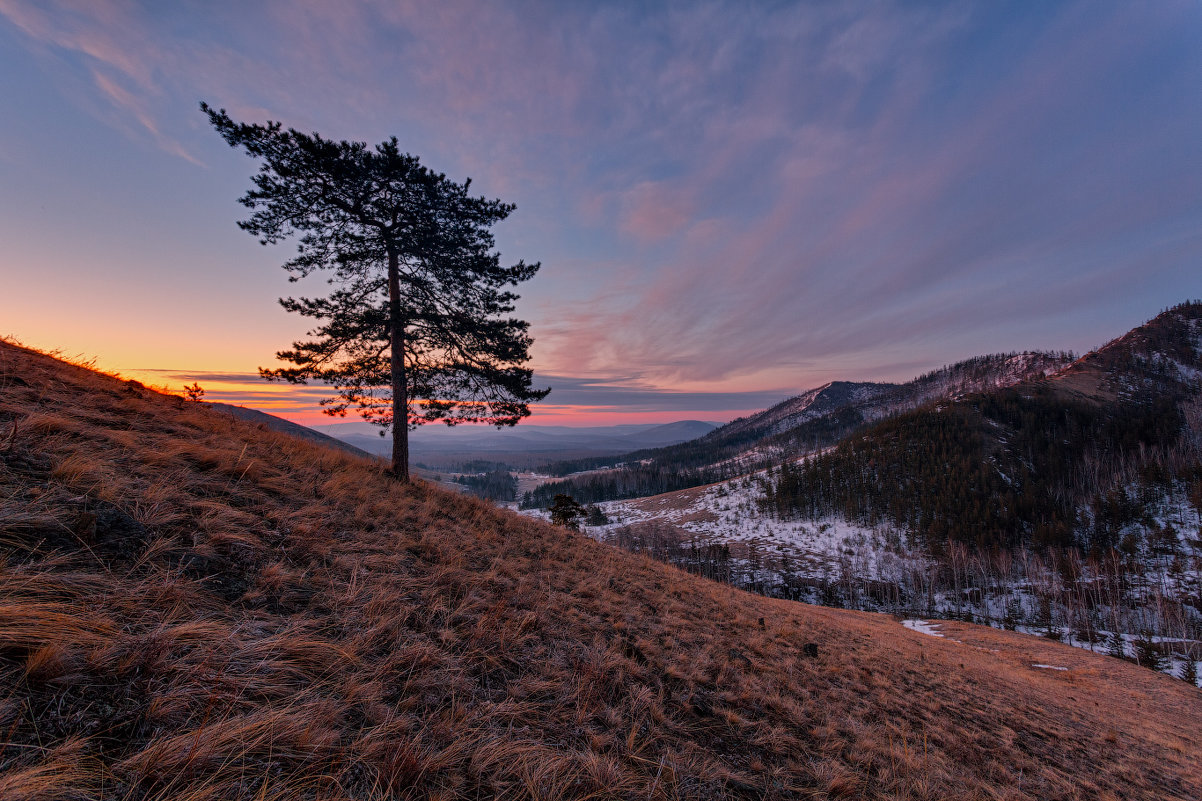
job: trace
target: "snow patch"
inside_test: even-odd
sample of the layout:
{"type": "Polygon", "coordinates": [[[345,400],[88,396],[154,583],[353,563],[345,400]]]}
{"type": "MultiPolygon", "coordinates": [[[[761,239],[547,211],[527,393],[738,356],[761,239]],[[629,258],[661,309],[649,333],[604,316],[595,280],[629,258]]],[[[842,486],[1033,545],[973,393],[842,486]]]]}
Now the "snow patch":
{"type": "Polygon", "coordinates": [[[926,621],[919,619],[907,619],[902,621],[903,626],[913,631],[935,637],[944,638],[945,634],[939,633],[940,624],[933,621],[926,621]]]}

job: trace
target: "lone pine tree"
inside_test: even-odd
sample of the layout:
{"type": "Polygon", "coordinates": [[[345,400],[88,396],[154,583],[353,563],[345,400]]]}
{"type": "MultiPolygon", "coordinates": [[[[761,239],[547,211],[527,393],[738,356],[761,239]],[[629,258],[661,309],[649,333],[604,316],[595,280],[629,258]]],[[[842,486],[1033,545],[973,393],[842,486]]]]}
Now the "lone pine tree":
{"type": "Polygon", "coordinates": [[[270,246],[296,236],[298,254],[283,265],[294,282],[319,270],[330,271],[333,289],[326,298],[281,298],[284,308],[321,322],[304,340],[276,356],[294,367],[259,370],[265,378],[302,384],[311,379],[328,383],[337,394],[323,402],[327,414],[342,416],[353,409],[366,420],[393,429],[392,471],[400,480],[408,481],[408,430],[429,422],[513,425],[530,414],[528,403],[544,398],[550,389],[533,389],[529,358],[528,323],[510,316],[518,296],[505,288],[532,278],[540,264],[501,265],[490,228],[513,212],[514,205],[469,195],[470,179],[460,184],[421,165],[417,157],[399,151],[396,137],[370,148],[366,143],[330,140],[268,122],[264,125],[240,123],[202,102],[201,107],[220,136],[261,163],[252,188],[239,201],[254,212],[238,225],[270,246]]]}
{"type": "Polygon", "coordinates": [[[559,494],[555,496],[554,501],[549,510],[552,523],[579,531],[579,518],[584,517],[586,513],[585,509],[569,495],[559,494]]]}

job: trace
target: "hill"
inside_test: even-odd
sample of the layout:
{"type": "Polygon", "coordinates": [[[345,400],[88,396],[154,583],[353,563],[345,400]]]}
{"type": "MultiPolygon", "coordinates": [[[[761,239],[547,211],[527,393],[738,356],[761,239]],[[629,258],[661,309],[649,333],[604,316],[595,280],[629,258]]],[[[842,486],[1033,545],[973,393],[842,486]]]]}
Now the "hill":
{"type": "Polygon", "coordinates": [[[355,456],[370,457],[371,453],[341,440],[310,428],[252,408],[219,402],[208,402],[206,405],[219,411],[227,413],[239,419],[255,424],[261,424],[271,430],[308,440],[318,444],[343,450],[355,456]]]}
{"type": "MultiPolygon", "coordinates": [[[[582,502],[641,497],[699,486],[742,475],[832,445],[864,425],[918,407],[933,400],[1007,386],[1049,374],[1071,362],[1071,353],[1024,352],[984,355],[927,373],[903,384],[836,381],[808,391],[747,418],[739,418],[699,438],[673,446],[632,452],[621,457],[622,464],[613,469],[543,485],[522,503],[527,507],[545,508],[556,493],[567,493],[582,502]]],[[[597,458],[559,462],[547,468],[551,474],[562,475],[614,465],[614,459],[597,458]]]]}
{"type": "Polygon", "coordinates": [[[984,549],[1022,545],[1075,546],[1098,552],[1119,546],[1130,524],[1152,517],[1151,507],[1170,495],[1189,495],[1197,506],[1202,499],[1202,465],[1199,460],[1202,414],[1202,303],[1186,303],[1170,310],[1049,376],[928,405],[878,423],[801,466],[784,464],[771,487],[767,503],[781,514],[814,517],[834,512],[869,526],[883,520],[912,532],[932,549],[950,540],[966,541],[984,549]]]}
{"type": "Polygon", "coordinates": [[[1061,368],[1072,359],[1068,353],[1023,352],[991,354],[970,359],[932,371],[903,384],[835,381],[791,399],[750,417],[730,423],[721,434],[724,438],[752,431],[757,439],[788,433],[811,421],[830,415],[846,407],[855,409],[859,422],[868,422],[941,398],[948,398],[1013,385],[1032,378],[1045,376],[1061,368]]]}
{"type": "MultiPolygon", "coordinates": [[[[597,538],[763,594],[902,615],[951,617],[1036,632],[1090,649],[1137,657],[1145,664],[1185,678],[1202,652],[1202,401],[1199,397],[1200,304],[1183,304],[1058,370],[1010,386],[959,380],[948,392],[946,370],[923,377],[936,401],[861,427],[826,452],[785,457],[778,467],[711,484],[648,497],[601,502],[601,522],[588,531],[597,538]]],[[[823,404],[824,388],[751,418],[783,426],[823,404]]],[[[839,403],[856,385],[833,384],[831,396],[839,403]]],[[[868,388],[880,399],[888,389],[868,388]]],[[[1014,376],[1026,367],[1016,358],[1014,376]]]]}
{"type": "Polygon", "coordinates": [[[422,483],[398,486],[374,463],[10,345],[0,344],[0,796],[6,799],[581,798],[1127,798],[1190,799],[1202,796],[1202,695],[1180,682],[1052,642],[960,624],[939,639],[906,629],[889,617],[813,607],[749,595],[422,483]]]}

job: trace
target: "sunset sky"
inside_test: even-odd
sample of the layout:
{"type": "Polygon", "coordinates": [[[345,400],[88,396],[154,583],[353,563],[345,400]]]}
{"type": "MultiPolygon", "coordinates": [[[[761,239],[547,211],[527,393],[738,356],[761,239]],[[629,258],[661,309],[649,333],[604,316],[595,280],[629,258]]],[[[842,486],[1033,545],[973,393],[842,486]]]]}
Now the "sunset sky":
{"type": "Polygon", "coordinates": [[[247,121],[275,120],[334,138],[377,142],[393,135],[427,165],[519,207],[496,231],[504,261],[542,261],[542,271],[521,289],[520,315],[531,322],[535,373],[554,389],[531,422],[581,424],[730,419],[834,378],[899,380],[975,354],[1031,348],[1089,350],[1181,300],[1202,297],[1202,2],[773,3],[141,2],[0,0],[0,332],[33,346],[96,359],[98,366],[172,387],[198,380],[214,399],[232,400],[314,424],[321,389],[255,384],[253,375],[307,328],[275,303],[279,295],[323,291],[321,281],[290,285],[280,267],[291,248],[264,248],[235,225],[255,164],[219,139],[197,107],[201,99],[247,121]]]}

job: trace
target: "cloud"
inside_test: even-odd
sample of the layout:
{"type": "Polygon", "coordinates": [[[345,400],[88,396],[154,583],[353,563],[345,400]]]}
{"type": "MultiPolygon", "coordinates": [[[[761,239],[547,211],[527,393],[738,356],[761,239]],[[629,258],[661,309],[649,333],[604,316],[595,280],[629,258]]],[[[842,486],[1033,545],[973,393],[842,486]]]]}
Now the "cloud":
{"type": "Polygon", "coordinates": [[[643,241],[654,241],[670,237],[678,233],[693,219],[693,204],[690,198],[672,190],[662,182],[645,181],[637,184],[623,194],[621,202],[621,218],[619,224],[621,230],[643,241]]]}
{"type": "Polygon", "coordinates": [[[140,57],[143,48],[123,47],[106,32],[115,27],[131,27],[131,20],[122,5],[104,0],[95,0],[86,4],[56,2],[35,4],[22,0],[0,0],[0,14],[32,39],[85,55],[95,62],[107,65],[127,76],[144,89],[152,89],[154,85],[148,67],[140,57]]]}
{"type": "Polygon", "coordinates": [[[735,409],[756,409],[765,408],[793,394],[787,390],[769,390],[722,392],[685,391],[642,385],[636,381],[620,378],[598,379],[551,375],[540,375],[535,378],[535,384],[552,387],[551,403],[562,406],[607,407],[616,409],[650,411],[669,411],[683,409],[698,411],[723,411],[735,409]]]}
{"type": "Polygon", "coordinates": [[[34,4],[17,0],[0,0],[0,14],[35,42],[78,59],[83,72],[87,74],[101,94],[123,116],[109,119],[124,126],[123,118],[129,117],[164,151],[197,164],[201,164],[179,140],[163,131],[156,117],[165,92],[155,77],[156,66],[170,60],[152,41],[152,37],[127,5],[103,0],[83,4],[69,3],[34,4]]]}
{"type": "Polygon", "coordinates": [[[1022,346],[1072,313],[1169,293],[1202,294],[1199,259],[1196,165],[1202,157],[1202,111],[1189,103],[1202,70],[1196,42],[1202,21],[1188,4],[1133,8],[1074,3],[1000,9],[988,3],[668,4],[278,2],[244,5],[41,4],[0,0],[0,14],[32,41],[72,63],[113,118],[168,152],[190,159],[221,148],[194,109],[200,97],[249,120],[271,118],[338,137],[374,140],[395,133],[428,163],[520,206],[498,232],[503,251],[547,265],[523,292],[533,327],[537,368],[550,375],[598,376],[596,386],[565,382],[554,399],[578,393],[582,405],[614,398],[655,406],[674,385],[736,392],[759,387],[806,387],[833,377],[890,376],[918,360],[932,366],[976,351],[1022,346]]]}
{"type": "MultiPolygon", "coordinates": [[[[535,386],[552,386],[551,398],[533,408],[536,419],[588,419],[613,421],[640,415],[675,421],[682,414],[707,415],[724,420],[747,411],[767,408],[794,393],[788,390],[762,390],[738,392],[685,391],[648,385],[631,376],[614,376],[604,379],[564,375],[535,375],[535,386]]],[[[265,411],[312,425],[330,420],[321,414],[320,399],[331,397],[330,387],[319,385],[302,386],[265,381],[255,373],[223,373],[212,370],[154,369],[125,370],[155,386],[165,386],[174,390],[198,382],[204,390],[204,398],[210,402],[228,403],[265,411]]]]}
{"type": "MultiPolygon", "coordinates": [[[[991,326],[1004,330],[1056,313],[1057,304],[1089,304],[1114,293],[1115,283],[1099,280],[1105,271],[1137,280],[1133,248],[1151,248],[1147,215],[1184,227],[1197,220],[1187,173],[1150,170],[1137,153],[1167,147],[1198,158],[1198,114],[1174,119],[1170,100],[1152,98],[1124,73],[1142,68],[1157,83],[1149,54],[1142,43],[1163,37],[1167,21],[1119,12],[1087,18],[1067,8],[1060,18],[1044,22],[1044,39],[999,62],[1013,72],[1004,83],[978,79],[989,91],[943,88],[940,71],[965,67],[947,63],[945,51],[960,45],[964,13],[932,25],[929,16],[861,19],[833,38],[837,64],[855,80],[845,101],[822,104],[791,140],[773,135],[780,127],[769,113],[755,117],[755,91],[740,111],[701,126],[707,147],[702,169],[685,171],[694,184],[682,194],[715,199],[687,226],[683,245],[657,263],[639,297],[617,309],[584,304],[564,310],[559,355],[584,354],[576,366],[597,367],[617,354],[661,381],[733,381],[794,363],[799,353],[814,362],[889,365],[888,347],[919,349],[939,358],[940,342],[991,326]],[[1167,129],[1155,135],[1140,130],[1149,116],[1167,129]],[[746,186],[756,189],[752,200],[741,201],[746,186]]],[[[769,72],[758,90],[779,97],[778,116],[787,116],[799,77],[815,75],[803,56],[772,52],[791,68],[769,72]]],[[[831,65],[830,48],[819,69],[831,65]]]]}
{"type": "MultiPolygon", "coordinates": [[[[539,374],[533,379],[536,386],[552,388],[551,404],[562,409],[580,407],[619,409],[629,412],[641,411],[666,412],[681,409],[697,411],[720,411],[764,408],[793,394],[781,389],[723,392],[686,391],[649,385],[635,377],[617,376],[597,378],[539,374]]],[[[194,371],[176,369],[152,368],[125,371],[154,383],[162,382],[169,387],[182,386],[197,382],[206,390],[206,399],[252,406],[267,403],[275,405],[284,404],[297,408],[312,408],[316,401],[331,395],[331,389],[321,384],[299,385],[265,381],[255,373],[242,372],[194,371]]]]}

